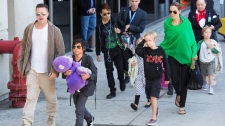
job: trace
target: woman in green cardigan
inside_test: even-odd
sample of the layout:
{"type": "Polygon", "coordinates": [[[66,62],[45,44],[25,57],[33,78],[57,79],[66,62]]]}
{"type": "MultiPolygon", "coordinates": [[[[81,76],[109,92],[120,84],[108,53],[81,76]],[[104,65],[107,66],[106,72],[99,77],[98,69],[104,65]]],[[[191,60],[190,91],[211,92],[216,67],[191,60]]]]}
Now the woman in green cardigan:
{"type": "Polygon", "coordinates": [[[170,5],[170,11],[169,9],[170,17],[171,18],[166,19],[164,23],[164,30],[165,34],[163,42],[160,44],[164,49],[168,58],[169,66],[170,64],[171,76],[171,80],[177,95],[175,101],[175,105],[180,108],[179,109],[178,113],[181,114],[185,114],[185,108],[184,110],[187,94],[187,75],[188,77],[190,67],[192,68],[193,65],[192,62],[195,59],[197,59],[197,46],[193,32],[191,25],[191,24],[188,19],[187,19],[180,15],[181,11],[180,4],[177,2],[175,2],[170,5]]]}

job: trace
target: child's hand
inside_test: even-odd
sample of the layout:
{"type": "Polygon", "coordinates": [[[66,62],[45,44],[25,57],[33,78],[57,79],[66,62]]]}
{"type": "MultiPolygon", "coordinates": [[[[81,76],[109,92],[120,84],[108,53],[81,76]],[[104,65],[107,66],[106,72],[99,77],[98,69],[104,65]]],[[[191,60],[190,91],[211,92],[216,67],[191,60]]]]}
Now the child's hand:
{"type": "Polygon", "coordinates": [[[208,44],[208,48],[211,50],[213,47],[213,45],[212,44],[208,44]]]}
{"type": "Polygon", "coordinates": [[[165,81],[165,84],[168,85],[170,81],[165,81]]]}
{"type": "Polygon", "coordinates": [[[137,63],[133,62],[131,64],[132,67],[136,66],[136,64],[137,63]]]}
{"type": "Polygon", "coordinates": [[[73,70],[68,70],[63,73],[66,77],[67,76],[71,75],[72,71],[73,70]]]}
{"type": "Polygon", "coordinates": [[[81,76],[82,80],[86,80],[90,78],[90,75],[87,73],[83,74],[81,74],[81,76]]]}

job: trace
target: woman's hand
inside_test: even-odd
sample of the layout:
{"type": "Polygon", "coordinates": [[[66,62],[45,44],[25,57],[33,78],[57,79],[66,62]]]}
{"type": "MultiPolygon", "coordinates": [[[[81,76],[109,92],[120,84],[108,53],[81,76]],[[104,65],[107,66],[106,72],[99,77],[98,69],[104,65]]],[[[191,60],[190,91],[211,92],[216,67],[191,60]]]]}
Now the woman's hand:
{"type": "Polygon", "coordinates": [[[83,74],[81,74],[81,76],[82,80],[86,80],[90,78],[90,75],[87,73],[83,74]]]}
{"type": "Polygon", "coordinates": [[[72,70],[68,70],[63,73],[65,76],[68,76],[72,74],[72,70]]]}
{"type": "Polygon", "coordinates": [[[99,54],[96,58],[99,63],[101,60],[100,56],[99,54]]]}
{"type": "Polygon", "coordinates": [[[168,85],[170,81],[165,81],[165,84],[168,85]]]}

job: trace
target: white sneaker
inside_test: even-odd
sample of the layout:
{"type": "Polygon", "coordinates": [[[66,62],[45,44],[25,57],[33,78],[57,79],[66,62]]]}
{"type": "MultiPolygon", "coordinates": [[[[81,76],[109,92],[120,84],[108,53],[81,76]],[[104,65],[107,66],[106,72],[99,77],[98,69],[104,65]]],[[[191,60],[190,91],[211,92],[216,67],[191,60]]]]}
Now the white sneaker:
{"type": "Polygon", "coordinates": [[[47,125],[45,126],[55,126],[55,117],[53,116],[49,116],[48,120],[47,121],[47,125]]]}
{"type": "Polygon", "coordinates": [[[212,87],[210,86],[209,90],[209,94],[213,95],[214,93],[214,91],[212,87]]]}
{"type": "Polygon", "coordinates": [[[23,118],[22,121],[22,126],[32,126],[32,123],[27,119],[23,118]]]}
{"type": "Polygon", "coordinates": [[[202,89],[203,90],[207,90],[209,85],[208,86],[207,82],[203,82],[202,89]]]}

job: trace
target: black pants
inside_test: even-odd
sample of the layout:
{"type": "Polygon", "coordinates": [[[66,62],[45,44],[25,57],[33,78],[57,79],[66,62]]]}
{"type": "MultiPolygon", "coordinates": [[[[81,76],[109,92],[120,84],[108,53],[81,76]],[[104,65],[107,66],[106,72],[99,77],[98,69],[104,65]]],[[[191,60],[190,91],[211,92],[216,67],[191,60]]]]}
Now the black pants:
{"type": "Polygon", "coordinates": [[[187,78],[189,74],[189,66],[185,64],[180,64],[177,60],[170,56],[169,55],[168,60],[170,66],[171,76],[172,83],[177,94],[178,95],[180,96],[180,107],[185,107],[185,105],[187,94],[187,83],[188,85],[187,80],[189,78],[187,78]]]}
{"type": "Polygon", "coordinates": [[[128,71],[128,59],[131,58],[132,58],[133,54],[132,53],[129,49],[125,49],[124,51],[123,49],[123,66],[125,71],[128,71]]]}
{"type": "Polygon", "coordinates": [[[106,72],[108,83],[108,87],[110,88],[110,92],[115,92],[116,90],[115,86],[115,82],[113,74],[114,69],[113,64],[113,62],[116,67],[119,81],[121,82],[119,83],[123,83],[124,75],[124,70],[122,62],[123,62],[122,56],[121,49],[118,49],[118,50],[111,52],[110,53],[110,58],[107,53],[108,52],[104,53],[104,57],[106,72]],[[110,61],[109,62],[109,58],[112,60],[110,61]]]}

